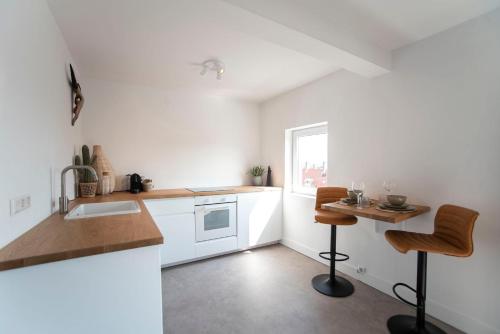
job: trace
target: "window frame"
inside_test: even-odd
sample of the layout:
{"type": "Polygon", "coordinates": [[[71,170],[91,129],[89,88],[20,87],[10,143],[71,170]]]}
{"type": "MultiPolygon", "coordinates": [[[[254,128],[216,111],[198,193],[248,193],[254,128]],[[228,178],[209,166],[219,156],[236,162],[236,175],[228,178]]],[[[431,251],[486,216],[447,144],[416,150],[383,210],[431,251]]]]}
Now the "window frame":
{"type": "MultiPolygon", "coordinates": [[[[297,138],[302,137],[316,135],[326,134],[327,138],[326,149],[326,155],[327,167],[328,165],[328,123],[320,123],[294,129],[291,130],[292,151],[291,158],[291,165],[292,169],[291,178],[291,192],[302,195],[315,196],[317,188],[310,188],[299,186],[298,181],[299,176],[298,155],[297,138]]],[[[328,172],[328,166],[327,169],[328,172]]]]}

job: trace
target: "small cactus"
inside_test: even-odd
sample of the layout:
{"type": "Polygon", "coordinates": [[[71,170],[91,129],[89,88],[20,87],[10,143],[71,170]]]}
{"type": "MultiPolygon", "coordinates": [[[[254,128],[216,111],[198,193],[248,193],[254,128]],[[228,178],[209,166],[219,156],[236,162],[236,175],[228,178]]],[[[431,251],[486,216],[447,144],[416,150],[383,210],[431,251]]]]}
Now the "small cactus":
{"type": "Polygon", "coordinates": [[[74,165],[78,165],[78,166],[82,164],[82,163],[81,159],[79,155],[75,155],[74,160],[74,165]]]}
{"type": "Polygon", "coordinates": [[[87,145],[83,145],[82,148],[82,152],[83,164],[85,165],[89,165],[90,163],[90,151],[88,146],[87,145]]]}
{"type": "MultiPolygon", "coordinates": [[[[91,159],[89,147],[87,145],[83,145],[82,148],[82,155],[83,165],[88,166],[92,165],[91,164],[91,159]]],[[[91,172],[87,170],[84,170],[83,177],[83,181],[84,183],[88,183],[93,182],[93,178],[91,172]]]]}

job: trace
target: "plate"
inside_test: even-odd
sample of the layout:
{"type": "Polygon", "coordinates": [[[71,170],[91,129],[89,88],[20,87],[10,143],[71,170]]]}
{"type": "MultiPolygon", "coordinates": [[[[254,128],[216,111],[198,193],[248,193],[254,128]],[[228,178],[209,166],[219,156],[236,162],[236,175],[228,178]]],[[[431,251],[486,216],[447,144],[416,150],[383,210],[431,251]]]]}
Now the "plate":
{"type": "Polygon", "coordinates": [[[406,203],[402,205],[394,205],[388,202],[384,202],[380,204],[386,207],[386,208],[401,209],[405,209],[410,205],[406,203]]]}
{"type": "Polygon", "coordinates": [[[342,202],[346,204],[356,204],[357,202],[358,201],[354,199],[354,200],[350,198],[342,198],[341,201],[342,202]]]}
{"type": "Polygon", "coordinates": [[[392,212],[407,213],[416,211],[416,207],[410,205],[405,208],[395,208],[397,209],[387,207],[381,204],[380,204],[375,208],[381,211],[390,212],[392,212]]]}
{"type": "Polygon", "coordinates": [[[400,207],[388,206],[383,204],[379,204],[378,206],[384,209],[388,209],[398,211],[412,210],[417,209],[413,206],[409,205],[405,207],[400,207]]]}

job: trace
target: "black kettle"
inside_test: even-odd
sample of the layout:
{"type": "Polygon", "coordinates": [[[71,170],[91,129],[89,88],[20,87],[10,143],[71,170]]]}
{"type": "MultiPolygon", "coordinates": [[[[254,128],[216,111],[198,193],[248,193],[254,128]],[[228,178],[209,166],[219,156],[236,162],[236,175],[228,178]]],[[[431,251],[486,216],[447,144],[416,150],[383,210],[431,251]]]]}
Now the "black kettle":
{"type": "Polygon", "coordinates": [[[130,192],[136,194],[142,191],[142,179],[140,175],[136,173],[129,175],[130,177],[130,192]]]}

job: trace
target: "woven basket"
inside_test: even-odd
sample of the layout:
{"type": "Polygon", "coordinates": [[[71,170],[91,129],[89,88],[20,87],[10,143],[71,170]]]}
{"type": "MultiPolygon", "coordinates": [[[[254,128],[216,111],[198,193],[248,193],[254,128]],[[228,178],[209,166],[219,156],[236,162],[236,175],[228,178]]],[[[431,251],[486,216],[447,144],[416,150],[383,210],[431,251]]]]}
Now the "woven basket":
{"type": "Polygon", "coordinates": [[[95,197],[97,188],[97,182],[91,182],[89,183],[80,183],[80,193],[81,197],[95,197]]]}

